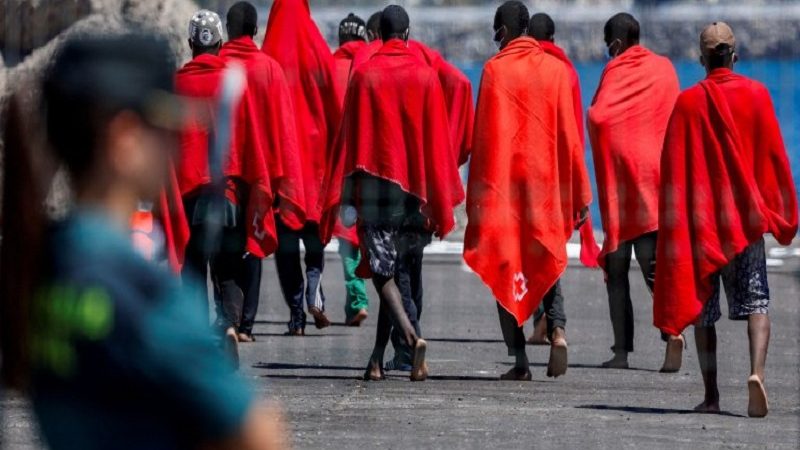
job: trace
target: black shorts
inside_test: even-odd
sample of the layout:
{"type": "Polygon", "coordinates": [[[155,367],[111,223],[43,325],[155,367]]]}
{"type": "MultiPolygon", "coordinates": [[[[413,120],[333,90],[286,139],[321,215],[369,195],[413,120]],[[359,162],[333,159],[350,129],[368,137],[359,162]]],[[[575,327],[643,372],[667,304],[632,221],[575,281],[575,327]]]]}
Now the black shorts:
{"type": "Polygon", "coordinates": [[[359,234],[361,245],[367,256],[371,271],[376,275],[387,278],[393,278],[399,259],[408,252],[417,250],[428,245],[431,241],[431,233],[418,227],[411,227],[395,226],[387,224],[366,224],[359,224],[359,234]]]}

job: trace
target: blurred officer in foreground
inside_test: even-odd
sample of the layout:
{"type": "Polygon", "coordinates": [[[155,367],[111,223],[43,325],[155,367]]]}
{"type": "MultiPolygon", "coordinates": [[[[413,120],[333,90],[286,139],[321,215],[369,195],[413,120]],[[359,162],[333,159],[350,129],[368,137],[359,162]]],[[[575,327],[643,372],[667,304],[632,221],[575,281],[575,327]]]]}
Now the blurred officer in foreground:
{"type": "Polygon", "coordinates": [[[173,277],[146,261],[133,250],[127,226],[140,201],[153,201],[162,188],[178,125],[177,98],[172,94],[174,62],[165,42],[133,32],[116,36],[85,36],[65,43],[43,83],[43,110],[52,156],[69,172],[76,201],[65,219],[46,226],[37,189],[50,183],[33,168],[30,149],[25,147],[19,115],[13,110],[8,121],[7,174],[18,173],[12,190],[6,182],[4,208],[27,204],[26,214],[5,214],[4,233],[28,247],[4,239],[2,285],[3,323],[19,323],[13,337],[3,330],[3,376],[7,385],[28,390],[46,443],[54,449],[157,448],[281,448],[280,420],[273,413],[261,407],[218,350],[197,306],[173,277]]]}

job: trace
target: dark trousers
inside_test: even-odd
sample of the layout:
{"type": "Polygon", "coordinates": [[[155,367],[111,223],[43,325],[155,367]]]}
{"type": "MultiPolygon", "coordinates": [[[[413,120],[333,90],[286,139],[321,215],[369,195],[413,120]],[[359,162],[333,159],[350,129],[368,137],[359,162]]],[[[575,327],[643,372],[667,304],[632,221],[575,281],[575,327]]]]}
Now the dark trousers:
{"type": "MultiPolygon", "coordinates": [[[[567,319],[566,318],[563,296],[561,292],[560,281],[557,281],[555,285],[547,292],[542,300],[546,316],[548,336],[552,336],[553,330],[558,327],[565,328],[567,319]]],[[[514,355],[516,351],[524,350],[526,344],[526,340],[522,327],[518,327],[516,318],[498,303],[497,303],[500,325],[504,340],[508,348],[509,355],[514,355]]]]}
{"type": "Polygon", "coordinates": [[[316,307],[324,311],[325,307],[325,299],[321,283],[324,266],[324,247],[319,235],[319,228],[317,224],[309,222],[300,230],[293,230],[284,225],[280,218],[276,217],[278,240],[278,247],[275,257],[278,276],[285,301],[290,311],[290,319],[287,325],[290,331],[306,328],[306,316],[303,306],[304,297],[308,307],[316,307]],[[300,259],[300,243],[302,239],[305,249],[305,279],[300,259]]]}
{"type": "MultiPolygon", "coordinates": [[[[431,235],[426,231],[424,232],[405,233],[401,239],[401,244],[394,279],[402,297],[404,309],[418,337],[422,337],[420,324],[423,302],[422,265],[424,248],[431,240],[431,235]]],[[[412,356],[412,351],[408,346],[399,330],[394,327],[391,334],[391,341],[395,351],[395,360],[410,364],[412,356]]]]}
{"type": "MultiPolygon", "coordinates": [[[[629,273],[632,255],[632,250],[634,251],[647,287],[652,294],[655,281],[656,265],[657,232],[652,232],[631,240],[622,242],[616,251],[606,255],[607,290],[608,294],[610,315],[614,334],[614,344],[612,349],[615,353],[634,352],[634,319],[632,301],[630,294],[629,273]]],[[[662,339],[666,340],[667,336],[662,333],[662,339]]]]}
{"type": "Polygon", "coordinates": [[[230,327],[237,328],[241,322],[244,296],[243,291],[239,278],[243,268],[242,253],[222,251],[209,257],[204,250],[204,234],[200,226],[192,229],[191,237],[187,247],[182,275],[183,280],[191,280],[200,284],[198,294],[198,303],[208,322],[209,303],[206,286],[209,267],[217,306],[217,317],[214,325],[224,330],[230,327]]]}
{"type": "Polygon", "coordinates": [[[241,322],[239,326],[238,332],[243,334],[252,335],[254,325],[259,305],[261,278],[262,278],[262,259],[248,255],[242,263],[242,270],[239,275],[238,282],[243,291],[244,299],[241,322]]]}

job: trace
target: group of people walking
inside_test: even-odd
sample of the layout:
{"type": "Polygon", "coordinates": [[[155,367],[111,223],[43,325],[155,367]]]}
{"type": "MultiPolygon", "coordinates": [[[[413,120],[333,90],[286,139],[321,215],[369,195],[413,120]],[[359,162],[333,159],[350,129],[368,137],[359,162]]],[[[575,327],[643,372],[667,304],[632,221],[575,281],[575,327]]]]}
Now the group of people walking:
{"type": "MultiPolygon", "coordinates": [[[[681,93],[673,64],[639,44],[639,23],[627,12],[610,17],[603,30],[609,59],[587,114],[604,235],[602,250],[595,243],[588,209],[593,196],[585,162],[584,116],[577,71],[556,41],[556,24],[544,13],[532,15],[520,1],[507,1],[496,10],[493,26],[498,53],[485,64],[475,108],[469,80],[439,53],[410,37],[411,23],[404,8],[392,4],[365,21],[350,13],[339,25],[340,49],[331,54],[304,0],[276,0],[272,7],[262,48],[253,41],[258,32],[257,8],[244,0],[233,5],[224,17],[203,9],[189,18],[188,42],[193,58],[174,74],[168,71],[165,43],[136,33],[67,42],[42,85],[50,148],[71,173],[76,196],[75,212],[53,229],[35,214],[10,218],[16,196],[6,195],[4,234],[17,229],[35,245],[32,257],[10,267],[6,259],[14,244],[3,243],[3,290],[29,299],[30,308],[8,307],[19,315],[32,311],[22,346],[3,343],[5,382],[30,387],[45,437],[53,444],[76,444],[80,430],[99,428],[87,414],[110,410],[89,448],[120,442],[118,433],[129,434],[131,445],[143,448],[159,442],[216,441],[234,436],[237,443],[273,445],[263,429],[276,430],[280,422],[231,377],[209,337],[207,278],[210,274],[220,340],[238,365],[238,343],[252,341],[264,257],[275,254],[279,282],[289,310],[287,336],[304,336],[309,315],[317,329],[330,326],[322,283],[325,246],[336,236],[343,264],[347,325],[360,325],[369,316],[365,278],[373,281],[380,300],[375,343],[363,379],[382,381],[387,370],[408,371],[413,382],[428,378],[427,347],[421,328],[423,249],[435,238],[445,238],[455,227],[454,208],[466,200],[468,221],[464,241],[464,260],[495,296],[503,339],[516,364],[500,380],[531,380],[526,346],[530,341],[551,346],[546,376],[559,378],[568,370],[565,300],[559,281],[567,267],[566,243],[578,229],[583,264],[604,269],[614,341],[606,368],[626,369],[635,342],[629,277],[633,251],[654,299],[654,323],[666,345],[663,373],[681,369],[685,329],[693,324],[706,394],[697,411],[719,412],[714,324],[720,317],[720,279],[726,290],[731,320],[747,320],[751,362],[748,414],[761,418],[769,412],[763,374],[769,337],[769,295],[763,234],[770,233],[787,246],[797,233],[797,196],[774,109],[765,86],[732,71],[737,58],[734,31],[722,21],[710,24],[700,33],[700,54],[708,78],[681,93]],[[172,269],[181,270],[182,287],[118,239],[144,202],[155,204],[153,216],[161,225],[172,269]],[[237,72],[246,83],[227,115],[221,105],[237,72]],[[169,407],[157,415],[145,413],[155,391],[169,407]],[[140,407],[150,434],[125,422],[140,407]],[[195,434],[163,424],[177,418],[201,429],[195,434]],[[537,332],[527,342],[521,326],[533,315],[537,332]],[[466,193],[458,169],[470,162],[466,193]],[[165,152],[175,135],[179,141],[176,154],[165,152]],[[390,341],[396,356],[383,361],[390,341]],[[64,427],[64,411],[75,412],[64,427]],[[114,407],[103,402],[113,391],[114,407]]],[[[20,176],[37,171],[20,155],[20,176]]],[[[23,133],[9,133],[11,141],[25,148],[23,133]]],[[[7,129],[17,129],[12,101],[7,129]]],[[[41,181],[24,195],[40,195],[41,181]]]]}

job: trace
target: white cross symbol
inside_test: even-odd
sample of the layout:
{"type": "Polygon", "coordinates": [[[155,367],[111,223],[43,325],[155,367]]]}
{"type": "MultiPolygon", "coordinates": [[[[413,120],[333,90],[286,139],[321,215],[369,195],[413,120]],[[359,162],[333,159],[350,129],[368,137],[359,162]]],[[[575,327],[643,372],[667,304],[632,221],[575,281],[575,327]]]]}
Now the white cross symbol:
{"type": "Polygon", "coordinates": [[[512,289],[513,297],[516,302],[521,302],[525,296],[528,292],[527,285],[528,280],[527,279],[522,272],[519,272],[514,275],[512,289]]]}

